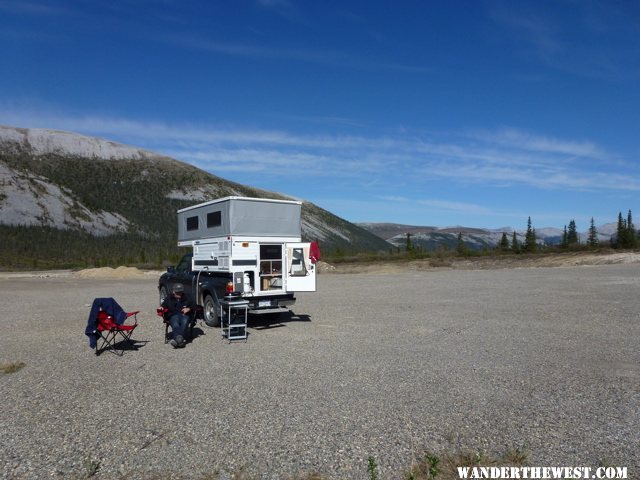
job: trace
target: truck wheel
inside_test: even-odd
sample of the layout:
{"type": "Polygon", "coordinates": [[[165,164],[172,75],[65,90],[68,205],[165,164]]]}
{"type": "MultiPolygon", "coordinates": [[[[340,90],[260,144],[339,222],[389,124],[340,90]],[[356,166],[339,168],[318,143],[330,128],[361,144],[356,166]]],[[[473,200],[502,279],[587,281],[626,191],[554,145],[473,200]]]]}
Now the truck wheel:
{"type": "Polygon", "coordinates": [[[207,295],[204,300],[203,311],[204,309],[204,320],[207,325],[211,327],[220,327],[220,320],[218,307],[211,295],[207,295]]]}
{"type": "Polygon", "coordinates": [[[160,306],[168,296],[168,292],[167,287],[163,285],[160,289],[159,292],[159,294],[160,306]]]}

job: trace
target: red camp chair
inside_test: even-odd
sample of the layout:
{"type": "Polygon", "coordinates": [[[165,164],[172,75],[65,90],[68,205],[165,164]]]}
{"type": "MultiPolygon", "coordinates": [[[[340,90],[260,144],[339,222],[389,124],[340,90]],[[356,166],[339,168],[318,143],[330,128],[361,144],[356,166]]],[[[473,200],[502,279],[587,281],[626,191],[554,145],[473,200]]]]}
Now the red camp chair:
{"type": "MultiPolygon", "coordinates": [[[[169,334],[169,330],[171,326],[167,315],[168,309],[163,307],[159,307],[156,311],[157,315],[162,319],[165,327],[164,338],[164,344],[168,343],[171,339],[171,335],[169,334]]],[[[188,339],[191,340],[193,339],[194,328],[196,324],[196,319],[201,309],[201,306],[196,306],[196,308],[192,315],[190,315],[188,325],[188,339]]]]}
{"type": "MultiPolygon", "coordinates": [[[[96,342],[96,356],[104,350],[109,350],[118,355],[122,356],[127,344],[133,345],[131,336],[138,324],[137,317],[138,311],[126,313],[126,318],[134,316],[135,324],[117,324],[112,316],[102,310],[97,313],[96,322],[96,330],[99,336],[98,341],[102,339],[102,345],[98,346],[98,342],[96,342]]],[[[136,349],[135,344],[132,348],[136,349]]]]}

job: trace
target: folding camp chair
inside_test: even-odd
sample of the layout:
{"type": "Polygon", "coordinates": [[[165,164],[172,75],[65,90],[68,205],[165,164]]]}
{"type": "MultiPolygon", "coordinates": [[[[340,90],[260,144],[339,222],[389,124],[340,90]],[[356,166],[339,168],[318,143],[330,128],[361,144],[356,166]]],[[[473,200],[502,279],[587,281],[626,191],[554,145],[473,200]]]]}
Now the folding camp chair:
{"type": "MultiPolygon", "coordinates": [[[[123,355],[125,347],[133,344],[131,336],[138,324],[137,317],[139,311],[131,312],[125,312],[113,298],[95,298],[89,316],[85,333],[89,338],[89,344],[91,348],[95,350],[96,355],[100,354],[103,350],[107,349],[118,355],[123,355]],[[134,324],[124,324],[129,317],[134,317],[134,324]],[[101,339],[101,345],[97,345],[101,339]]],[[[132,348],[136,348],[134,344],[132,348]]]]}
{"type": "Polygon", "coordinates": [[[103,350],[110,350],[120,356],[124,354],[125,344],[133,345],[134,350],[136,348],[131,339],[131,336],[138,324],[137,319],[137,315],[140,311],[130,312],[126,312],[126,318],[133,316],[135,324],[117,324],[114,318],[105,311],[100,310],[97,315],[96,330],[100,337],[96,344],[96,356],[103,350]],[[99,341],[102,340],[102,344],[98,346],[99,341]]]}
{"type": "MultiPolygon", "coordinates": [[[[168,332],[171,327],[168,315],[168,309],[163,307],[159,307],[156,311],[157,315],[162,319],[165,327],[164,336],[164,344],[168,343],[171,339],[172,335],[168,332]]],[[[189,316],[188,329],[187,328],[188,336],[188,340],[192,340],[194,333],[194,328],[196,324],[196,319],[203,308],[196,304],[196,308],[192,315],[189,316]]]]}

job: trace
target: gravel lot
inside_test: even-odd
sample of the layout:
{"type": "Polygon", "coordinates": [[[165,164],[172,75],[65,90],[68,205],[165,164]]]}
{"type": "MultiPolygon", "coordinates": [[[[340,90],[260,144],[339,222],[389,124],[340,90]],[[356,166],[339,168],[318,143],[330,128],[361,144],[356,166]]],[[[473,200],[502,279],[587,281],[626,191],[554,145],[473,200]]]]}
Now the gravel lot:
{"type": "Polygon", "coordinates": [[[367,457],[376,457],[382,479],[401,479],[422,451],[451,452],[459,449],[499,453],[510,447],[525,447],[530,466],[598,466],[598,461],[628,467],[630,478],[639,478],[640,456],[640,295],[640,264],[552,268],[485,270],[437,270],[375,275],[320,275],[318,294],[299,294],[294,316],[273,324],[253,324],[248,343],[225,344],[216,329],[199,326],[200,335],[183,351],[163,344],[163,327],[155,315],[157,296],[155,278],[120,280],[10,276],[0,279],[0,363],[23,362],[27,365],[16,373],[0,374],[0,474],[4,478],[85,478],[88,462],[100,463],[94,478],[224,478],[244,472],[247,478],[302,478],[313,471],[331,479],[367,479],[367,457]],[[120,357],[107,353],[96,358],[83,333],[92,299],[101,296],[114,296],[126,310],[143,310],[134,337],[141,347],[120,357]]]}

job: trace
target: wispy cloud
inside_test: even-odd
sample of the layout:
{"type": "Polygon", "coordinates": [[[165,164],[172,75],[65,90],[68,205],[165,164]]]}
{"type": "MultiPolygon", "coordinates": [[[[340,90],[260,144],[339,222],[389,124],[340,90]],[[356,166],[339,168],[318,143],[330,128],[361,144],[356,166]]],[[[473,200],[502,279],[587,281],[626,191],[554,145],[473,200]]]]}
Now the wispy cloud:
{"type": "Polygon", "coordinates": [[[13,22],[9,19],[15,18],[32,17],[49,17],[56,22],[63,17],[78,16],[77,12],[68,8],[48,2],[13,0],[0,1],[0,37],[11,42],[46,42],[57,41],[64,36],[61,33],[32,26],[27,26],[21,25],[17,22],[13,22]]]}
{"type": "Polygon", "coordinates": [[[0,38],[3,38],[11,42],[27,42],[31,41],[40,42],[52,42],[57,41],[61,38],[53,34],[36,29],[24,28],[6,28],[0,27],[0,38]]]}
{"type": "MultiPolygon", "coordinates": [[[[392,218],[394,212],[409,212],[413,217],[422,216],[430,217],[437,216],[443,216],[453,218],[464,216],[470,216],[474,218],[491,219],[501,219],[506,222],[510,222],[515,219],[520,221],[532,213],[506,208],[500,208],[486,204],[454,201],[437,198],[411,198],[399,195],[381,195],[371,201],[376,204],[376,209],[387,211],[392,218]]],[[[542,218],[545,214],[537,214],[535,218],[542,218]]],[[[558,219],[564,219],[567,215],[560,215],[558,219]]]]}
{"type": "Polygon", "coordinates": [[[299,7],[293,2],[289,0],[257,0],[257,4],[264,9],[270,10],[290,21],[303,24],[309,22],[309,20],[299,7]]]}
{"type": "Polygon", "coordinates": [[[434,198],[413,199],[401,196],[383,195],[376,199],[376,208],[384,209],[385,204],[389,212],[398,211],[396,205],[401,204],[401,212],[411,211],[414,216],[420,215],[428,217],[438,215],[450,217],[470,216],[474,218],[482,218],[481,224],[485,223],[485,219],[500,219],[505,222],[521,221],[529,216],[540,221],[550,221],[554,222],[565,221],[576,213],[564,212],[549,212],[502,208],[490,205],[490,201],[486,204],[453,201],[434,198]]]}
{"type": "Polygon", "coordinates": [[[378,197],[384,201],[403,203],[409,202],[411,201],[408,197],[395,195],[382,195],[378,197]]]}
{"type": "Polygon", "coordinates": [[[340,52],[325,52],[308,49],[295,49],[280,47],[273,47],[248,43],[235,43],[225,42],[185,35],[167,37],[168,42],[181,47],[219,54],[258,58],[270,58],[329,64],[345,64],[347,60],[347,56],[340,52]]]}
{"type": "Polygon", "coordinates": [[[326,116],[293,115],[289,114],[273,114],[272,117],[275,118],[299,121],[312,124],[328,126],[336,127],[350,127],[363,128],[368,126],[365,122],[346,117],[326,116]]]}
{"type": "Polygon", "coordinates": [[[424,199],[416,201],[420,206],[425,206],[452,213],[462,213],[474,215],[496,215],[494,210],[484,206],[476,204],[472,204],[464,202],[456,202],[433,199],[424,199]]]}
{"type": "Polygon", "coordinates": [[[342,68],[375,71],[399,71],[419,74],[432,72],[432,69],[417,65],[395,63],[383,58],[365,58],[352,52],[333,50],[320,50],[309,47],[292,48],[251,43],[236,43],[216,40],[184,34],[186,35],[170,35],[163,38],[165,42],[179,47],[206,52],[214,54],[252,58],[260,60],[285,60],[323,65],[342,68]]]}
{"type": "Polygon", "coordinates": [[[484,142],[521,150],[544,153],[565,155],[569,157],[585,157],[595,159],[605,159],[607,154],[590,141],[582,141],[558,139],[542,135],[536,135],[513,128],[504,128],[497,131],[489,132],[477,133],[475,137],[484,142]]]}
{"type": "Polygon", "coordinates": [[[640,192],[640,176],[637,166],[615,163],[615,174],[611,169],[613,155],[591,141],[555,138],[507,127],[493,132],[465,132],[435,141],[427,141],[415,135],[377,137],[330,135],[304,135],[287,131],[193,126],[94,116],[59,116],[0,108],[0,122],[21,126],[53,127],[109,138],[150,149],[191,163],[214,173],[227,171],[244,172],[259,172],[266,176],[302,177],[312,175],[317,178],[351,179],[355,185],[385,185],[389,186],[416,185],[444,180],[452,185],[480,185],[505,188],[520,185],[549,190],[640,192]]]}
{"type": "Polygon", "coordinates": [[[630,3],[628,8],[635,11],[625,12],[623,3],[595,2],[573,2],[567,9],[559,8],[551,10],[540,8],[540,4],[516,2],[492,4],[491,16],[497,24],[513,32],[517,32],[517,40],[530,57],[554,69],[579,76],[617,81],[638,79],[640,75],[640,58],[638,54],[640,26],[637,21],[637,10],[630,3]],[[621,42],[610,42],[618,36],[622,38],[621,42]]]}
{"type": "Polygon", "coordinates": [[[61,6],[51,4],[51,2],[43,2],[23,0],[5,0],[0,3],[0,11],[4,11],[12,14],[41,16],[62,15],[66,15],[74,13],[73,11],[61,6]]]}

